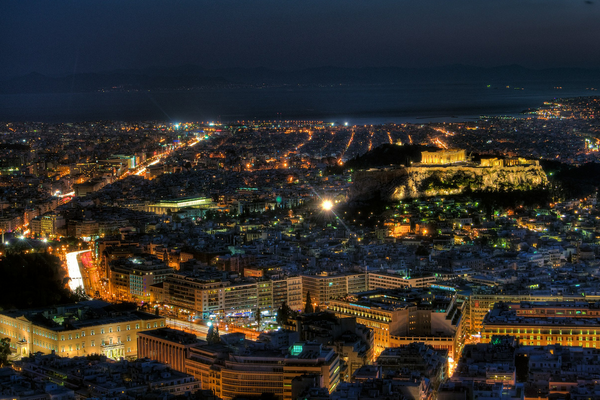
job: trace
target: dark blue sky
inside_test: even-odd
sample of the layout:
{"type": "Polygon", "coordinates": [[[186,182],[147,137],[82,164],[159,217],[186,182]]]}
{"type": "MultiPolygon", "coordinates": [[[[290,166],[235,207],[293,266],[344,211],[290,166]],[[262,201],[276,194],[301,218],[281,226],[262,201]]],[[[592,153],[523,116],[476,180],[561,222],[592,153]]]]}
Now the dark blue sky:
{"type": "Polygon", "coordinates": [[[59,74],[129,68],[197,64],[208,68],[261,66],[290,69],[329,65],[353,67],[368,66],[403,66],[408,67],[437,66],[458,63],[482,66],[517,64],[535,68],[554,67],[600,67],[600,1],[589,4],[582,0],[163,0],[44,0],[40,1],[0,0],[0,76],[15,76],[35,71],[46,74],[59,74]]]}

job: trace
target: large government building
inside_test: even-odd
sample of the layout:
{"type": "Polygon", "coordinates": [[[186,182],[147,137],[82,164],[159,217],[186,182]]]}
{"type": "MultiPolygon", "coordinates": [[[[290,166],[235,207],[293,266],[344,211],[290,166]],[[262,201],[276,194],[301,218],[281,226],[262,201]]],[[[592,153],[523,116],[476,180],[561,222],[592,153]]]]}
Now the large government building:
{"type": "Polygon", "coordinates": [[[8,311],[0,312],[0,338],[11,338],[11,346],[21,357],[40,352],[47,355],[53,352],[61,356],[72,357],[99,354],[115,359],[137,356],[137,333],[165,326],[165,318],[117,305],[111,305],[102,301],[95,300],[41,309],[8,311]]]}

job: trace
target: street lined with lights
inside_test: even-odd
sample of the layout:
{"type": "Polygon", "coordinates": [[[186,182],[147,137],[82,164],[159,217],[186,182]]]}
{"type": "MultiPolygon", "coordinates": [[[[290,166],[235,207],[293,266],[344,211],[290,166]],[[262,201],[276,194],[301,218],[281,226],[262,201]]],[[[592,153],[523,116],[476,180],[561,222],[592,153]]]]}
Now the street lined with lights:
{"type": "Polygon", "coordinates": [[[69,282],[69,288],[74,292],[78,289],[85,290],[84,284],[80,268],[80,265],[78,261],[77,256],[91,250],[85,250],[72,252],[66,254],[67,271],[70,279],[69,282]]]}

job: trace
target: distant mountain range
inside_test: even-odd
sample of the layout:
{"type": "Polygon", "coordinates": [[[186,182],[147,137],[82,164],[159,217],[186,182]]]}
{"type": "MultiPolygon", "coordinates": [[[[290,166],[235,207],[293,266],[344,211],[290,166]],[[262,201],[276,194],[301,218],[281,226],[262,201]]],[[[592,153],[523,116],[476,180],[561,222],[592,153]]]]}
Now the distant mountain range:
{"type": "Polygon", "coordinates": [[[155,90],[189,90],[210,88],[271,86],[280,85],[384,85],[416,83],[451,83],[456,84],[479,83],[493,85],[521,85],[525,83],[542,82],[558,86],[571,82],[587,82],[591,85],[600,82],[600,69],[587,69],[565,68],[535,70],[516,65],[488,68],[459,65],[422,69],[393,67],[353,68],[325,67],[294,70],[277,70],[266,68],[238,68],[208,69],[194,65],[166,68],[149,68],[137,70],[118,70],[99,73],[87,73],[75,74],[59,77],[53,77],[35,73],[8,79],[0,79],[0,93],[58,93],[104,91],[155,90]]]}

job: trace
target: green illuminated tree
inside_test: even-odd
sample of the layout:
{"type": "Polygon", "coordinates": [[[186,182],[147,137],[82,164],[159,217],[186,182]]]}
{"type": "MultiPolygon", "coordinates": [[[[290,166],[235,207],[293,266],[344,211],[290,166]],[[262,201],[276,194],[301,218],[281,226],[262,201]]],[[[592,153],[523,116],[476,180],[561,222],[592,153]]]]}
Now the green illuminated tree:
{"type": "Polygon", "coordinates": [[[529,359],[526,355],[520,354],[515,357],[515,362],[516,374],[517,382],[527,382],[529,375],[529,359]]]}
{"type": "Polygon", "coordinates": [[[258,309],[255,312],[255,321],[257,322],[258,326],[259,329],[262,321],[262,317],[260,308],[256,308],[258,309]]]}
{"type": "Polygon", "coordinates": [[[277,312],[276,320],[277,322],[280,326],[286,324],[290,316],[291,312],[291,310],[289,306],[288,307],[285,301],[284,301],[278,309],[277,312]]]}
{"type": "Polygon", "coordinates": [[[221,339],[220,341],[219,331],[218,327],[214,325],[211,325],[208,331],[206,339],[209,344],[216,344],[220,343],[221,339]]]}
{"type": "Polygon", "coordinates": [[[314,313],[314,308],[312,304],[311,299],[310,291],[308,291],[304,310],[304,313],[314,313]]]}
{"type": "Polygon", "coordinates": [[[0,341],[0,367],[3,367],[8,364],[8,358],[11,354],[10,343],[10,338],[2,338],[0,341]]]}

